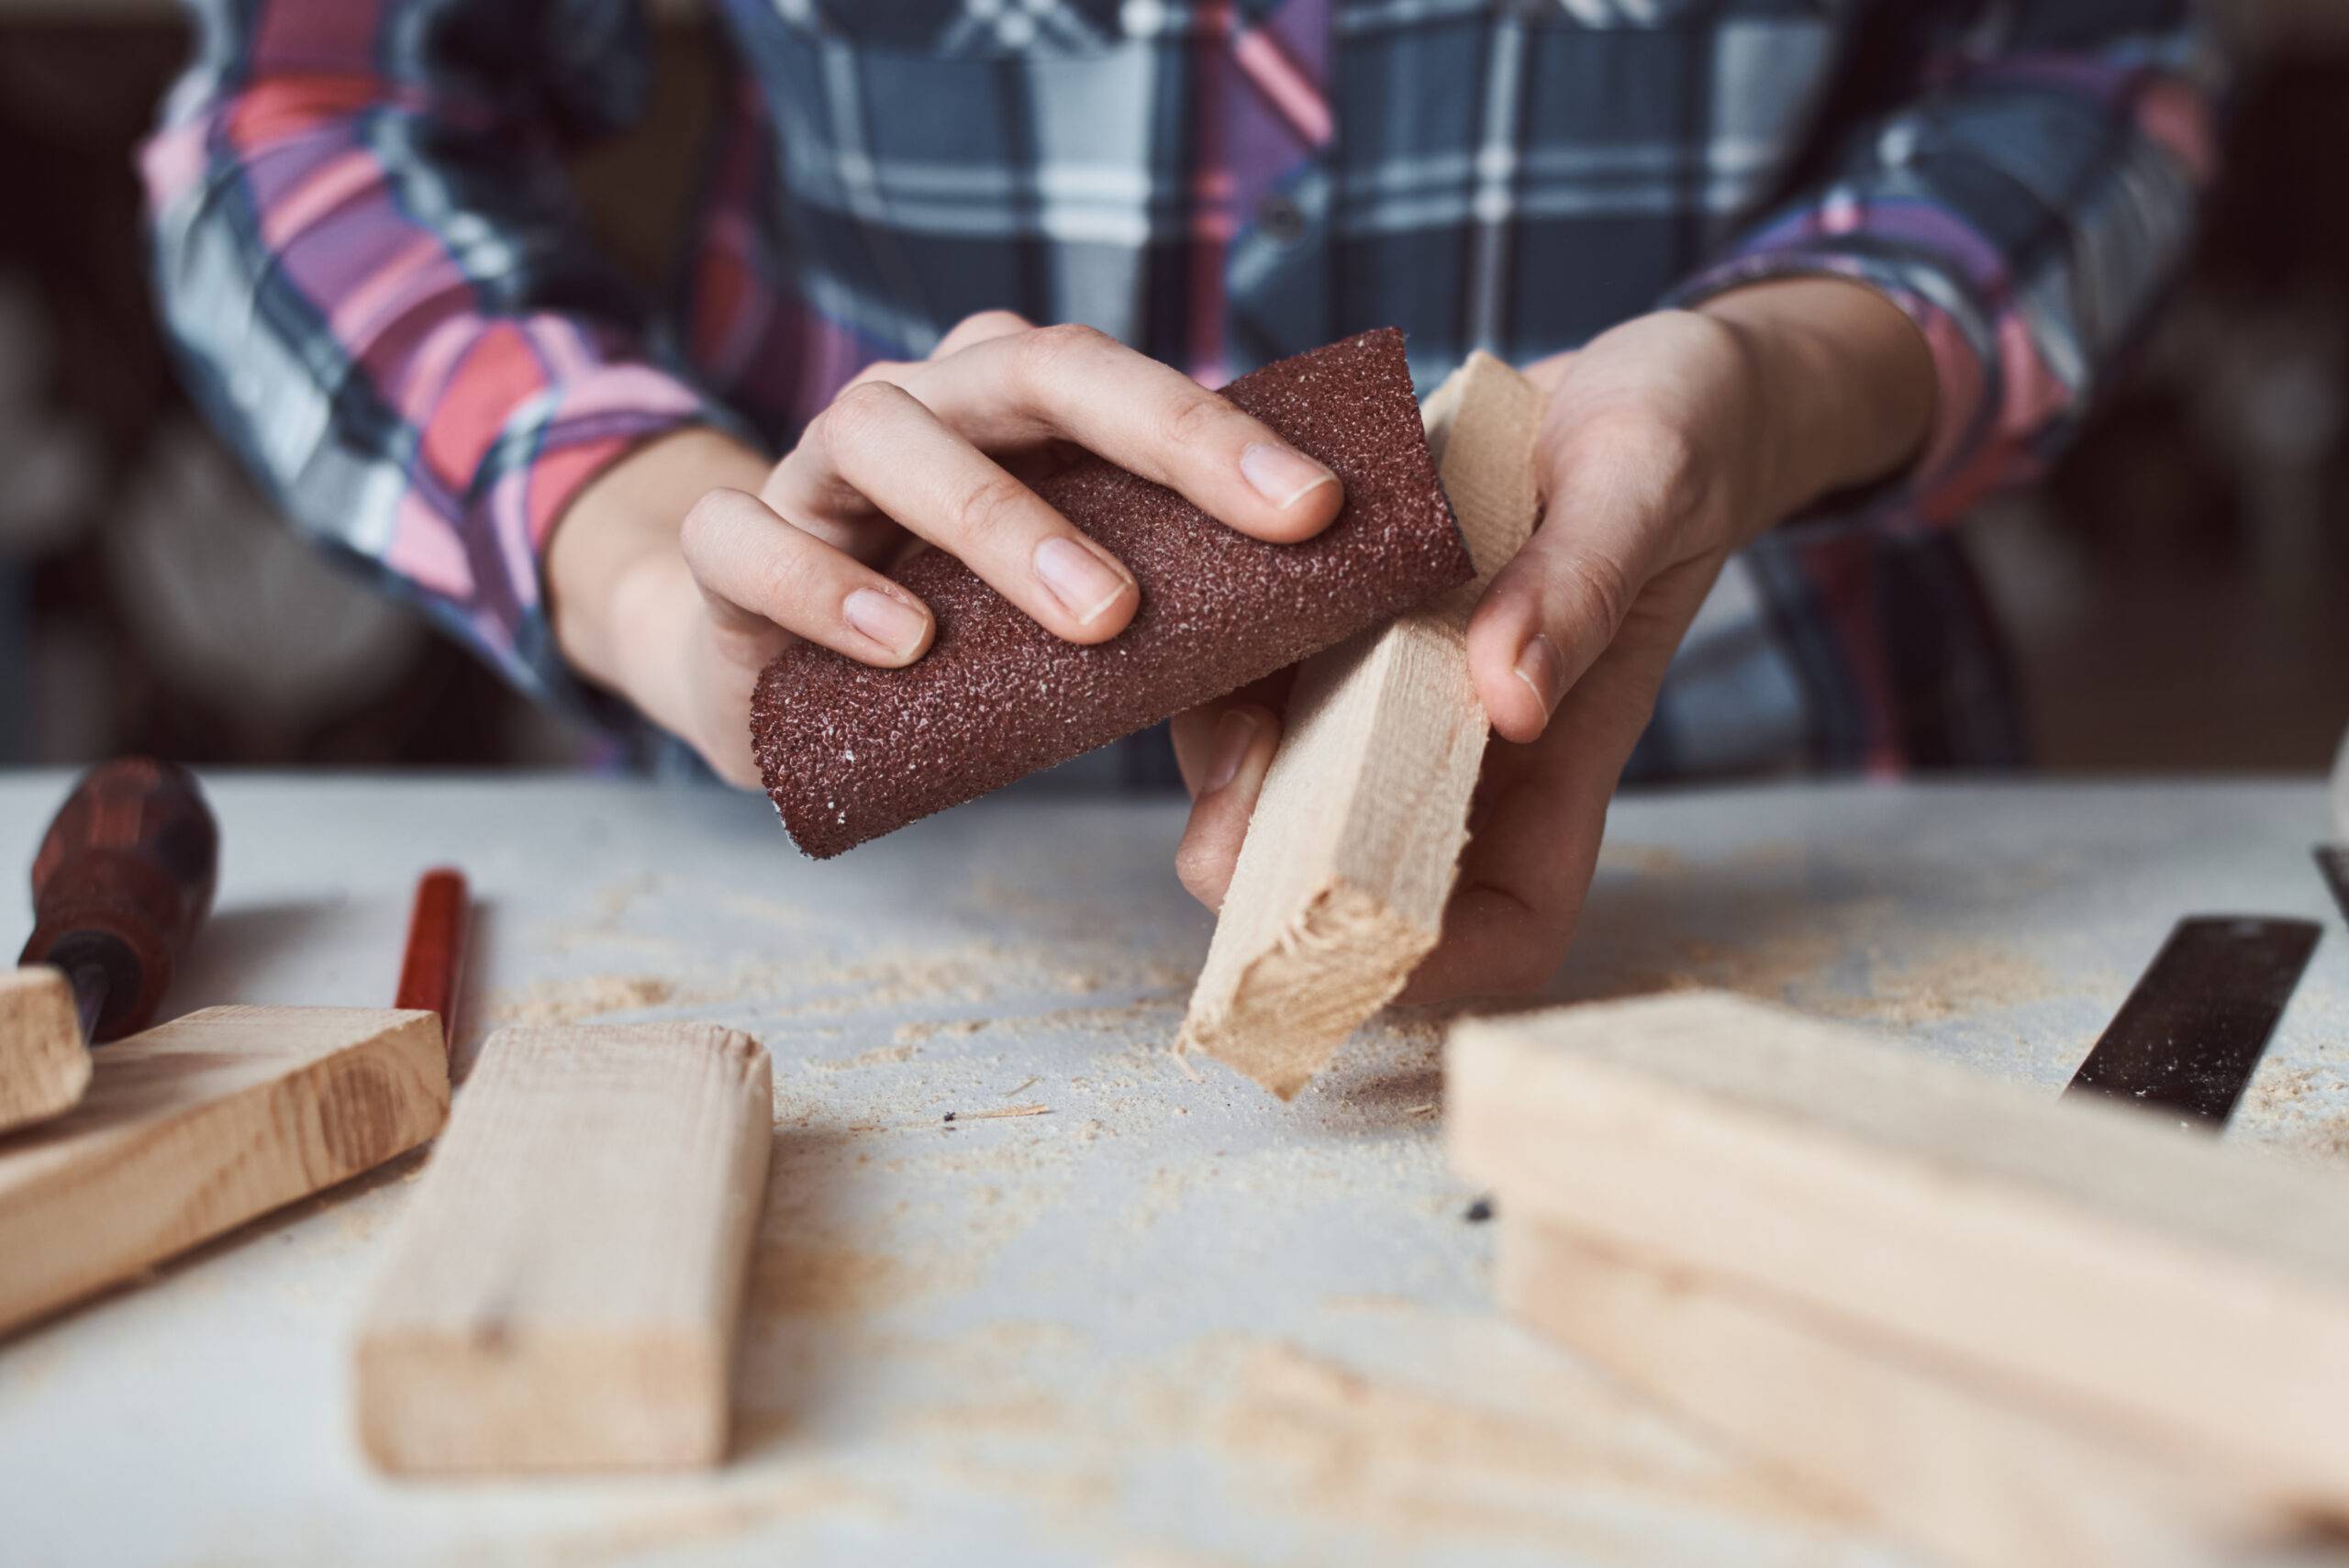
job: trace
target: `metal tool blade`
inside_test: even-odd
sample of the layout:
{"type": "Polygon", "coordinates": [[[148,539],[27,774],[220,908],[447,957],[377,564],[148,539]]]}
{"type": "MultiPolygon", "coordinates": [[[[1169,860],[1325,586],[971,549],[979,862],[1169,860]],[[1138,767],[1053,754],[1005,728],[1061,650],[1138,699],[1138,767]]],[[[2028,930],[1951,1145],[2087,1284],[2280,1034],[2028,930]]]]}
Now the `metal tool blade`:
{"type": "Polygon", "coordinates": [[[2095,1095],[2176,1114],[2215,1129],[2223,1126],[2259,1062],[2273,1031],[2319,940],[2320,928],[2311,921],[2250,917],[2199,917],[2181,919],[2068,1085],[2066,1095],[2095,1095]]]}

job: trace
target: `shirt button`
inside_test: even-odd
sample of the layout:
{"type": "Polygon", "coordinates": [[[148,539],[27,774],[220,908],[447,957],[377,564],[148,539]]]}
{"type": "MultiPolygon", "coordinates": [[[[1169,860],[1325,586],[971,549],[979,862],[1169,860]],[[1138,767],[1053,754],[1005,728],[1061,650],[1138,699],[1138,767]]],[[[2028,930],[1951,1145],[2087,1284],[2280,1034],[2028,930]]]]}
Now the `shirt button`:
{"type": "Polygon", "coordinates": [[[1274,195],[1264,198],[1256,208],[1255,222],[1258,231],[1270,241],[1283,245],[1292,244],[1303,237],[1306,229],[1306,220],[1303,212],[1294,201],[1285,195],[1274,195]]]}

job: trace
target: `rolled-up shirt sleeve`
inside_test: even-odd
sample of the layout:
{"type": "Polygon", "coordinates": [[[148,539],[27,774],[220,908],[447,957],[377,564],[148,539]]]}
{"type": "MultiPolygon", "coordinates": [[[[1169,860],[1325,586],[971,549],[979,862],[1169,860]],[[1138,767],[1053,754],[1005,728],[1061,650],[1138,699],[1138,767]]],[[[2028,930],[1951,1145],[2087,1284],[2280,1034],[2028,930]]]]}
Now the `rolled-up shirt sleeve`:
{"type": "Polygon", "coordinates": [[[627,117],[645,89],[640,17],[617,0],[191,0],[198,51],[140,157],[160,305],[195,398],[297,526],[430,615],[527,690],[609,717],[616,708],[573,681],[552,643],[540,565],[544,545],[570,499],[610,462],[649,437],[688,424],[732,421],[644,350],[645,304],[586,237],[562,172],[564,143],[627,117]]]}
{"type": "Polygon", "coordinates": [[[1741,236],[1716,263],[1673,293],[1670,303],[1688,305],[1744,283],[1782,276],[1835,274],[1877,288],[1910,316],[1931,349],[1938,375],[1937,414],[1923,451],[1907,473],[1840,511],[1846,519],[1938,523],[1954,520],[1987,493],[2034,478],[2066,444],[2183,259],[2214,162],[2212,120],[2218,64],[2188,5],[2141,0],[2042,0],[1970,9],[1982,14],[1937,32],[1912,98],[1841,138],[1823,176],[1741,236]]]}

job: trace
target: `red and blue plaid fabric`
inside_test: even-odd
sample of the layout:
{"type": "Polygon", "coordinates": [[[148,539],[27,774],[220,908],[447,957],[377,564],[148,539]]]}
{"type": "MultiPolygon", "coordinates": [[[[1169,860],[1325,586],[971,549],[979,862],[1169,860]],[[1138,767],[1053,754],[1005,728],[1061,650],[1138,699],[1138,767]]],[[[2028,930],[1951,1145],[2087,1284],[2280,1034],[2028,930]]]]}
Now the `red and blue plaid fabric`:
{"type": "Polygon", "coordinates": [[[1372,325],[1402,325],[1423,386],[1479,346],[1520,362],[1574,346],[1627,317],[1762,276],[1831,271],[1879,287],[1920,323],[1941,367],[1941,409],[1929,453],[1907,480],[1784,528],[1732,562],[1681,653],[1633,771],[1648,775],[2009,762],[2021,731],[1987,614],[1947,523],[1991,487],[2032,477],[2073,430],[2180,257],[2210,166],[2207,62],[2181,0],[719,0],[739,67],[674,291],[644,299],[589,244],[562,176],[565,150],[631,117],[647,87],[643,17],[626,0],[194,0],[200,47],[145,155],[160,291],[198,397],[298,524],[415,599],[533,691],[582,700],[551,643],[537,563],[568,498],[630,444],[688,421],[719,422],[780,449],[863,362],[922,354],[954,320],[983,307],[1093,324],[1209,382],[1372,325]]]}

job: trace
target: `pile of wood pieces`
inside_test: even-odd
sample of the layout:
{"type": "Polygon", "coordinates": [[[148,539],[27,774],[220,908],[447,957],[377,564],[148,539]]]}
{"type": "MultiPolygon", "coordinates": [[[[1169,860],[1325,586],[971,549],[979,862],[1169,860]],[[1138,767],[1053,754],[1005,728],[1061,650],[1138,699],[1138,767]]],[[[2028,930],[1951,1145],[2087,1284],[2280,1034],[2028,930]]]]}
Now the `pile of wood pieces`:
{"type": "Polygon", "coordinates": [[[2339,1182],[2099,1098],[2050,1097],[1937,1062],[1918,1050],[1727,995],[1691,993],[1457,1024],[1447,1050],[1448,1135],[1456,1166],[1497,1194],[1501,1305],[1811,1494],[1874,1518],[1889,1532],[1958,1565],[2176,1565],[2251,1562],[2317,1522],[2349,1518],[2349,1445],[2341,1440],[2349,1373],[2349,1236],[2339,1182]]]}
{"type": "Polygon", "coordinates": [[[17,969],[0,975],[0,1334],[95,1294],[261,1215],[370,1170],[431,1138],[443,1124],[450,1096],[441,1019],[431,1008],[209,1007],[150,1029],[178,960],[209,911],[217,870],[218,831],[195,780],[183,769],[141,757],[102,763],[79,781],[42,839],[32,869],[35,927],[17,969]]]}
{"type": "Polygon", "coordinates": [[[260,1216],[377,1167],[447,1129],[358,1330],[356,1419],[366,1452],[389,1470],[462,1473],[713,1465],[725,1456],[736,1322],[771,1150],[771,1064],[755,1040],[720,1028],[684,1025],[506,1029],[485,1042],[452,1118],[448,1048],[467,917],[463,877],[442,868],[421,880],[393,1008],[215,1006],[148,1029],[179,955],[210,908],[218,836],[194,778],[165,764],[130,758],[95,769],[79,784],[46,836],[33,874],[37,926],[22,967],[0,976],[0,1335],[95,1295],[260,1216]]]}

